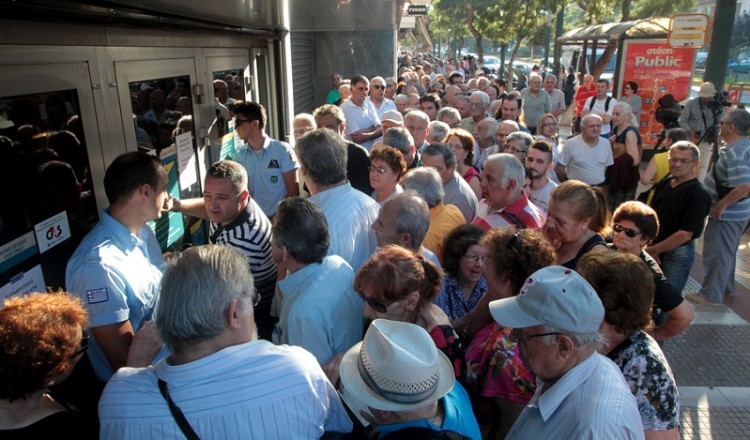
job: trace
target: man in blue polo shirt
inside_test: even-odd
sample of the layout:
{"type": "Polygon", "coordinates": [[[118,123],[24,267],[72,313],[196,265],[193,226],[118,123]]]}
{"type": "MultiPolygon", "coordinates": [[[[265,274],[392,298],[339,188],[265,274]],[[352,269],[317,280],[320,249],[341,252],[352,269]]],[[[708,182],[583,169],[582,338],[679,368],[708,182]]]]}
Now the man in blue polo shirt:
{"type": "Polygon", "coordinates": [[[275,215],[278,203],[285,198],[299,195],[299,189],[296,170],[299,166],[293,149],[286,143],[269,138],[264,132],[266,121],[266,112],[262,105],[252,102],[245,102],[234,106],[233,111],[235,115],[235,129],[239,137],[247,142],[247,148],[241,148],[233,160],[240,163],[246,168],[249,180],[249,188],[250,194],[269,218],[275,215]]]}
{"type": "MultiPolygon", "coordinates": [[[[110,206],[102,212],[100,221],[83,240],[68,262],[66,270],[66,288],[81,298],[89,313],[91,339],[88,354],[97,377],[100,381],[107,381],[118,368],[125,366],[148,366],[161,346],[155,336],[150,347],[131,350],[131,344],[136,333],[150,320],[162,274],[161,270],[164,260],[154,233],[145,223],[157,219],[170,208],[170,202],[166,190],[168,178],[157,157],[131,151],[116,158],[105,173],[104,186],[110,206]]],[[[155,333],[153,326],[149,324],[142,335],[155,333]]]]}

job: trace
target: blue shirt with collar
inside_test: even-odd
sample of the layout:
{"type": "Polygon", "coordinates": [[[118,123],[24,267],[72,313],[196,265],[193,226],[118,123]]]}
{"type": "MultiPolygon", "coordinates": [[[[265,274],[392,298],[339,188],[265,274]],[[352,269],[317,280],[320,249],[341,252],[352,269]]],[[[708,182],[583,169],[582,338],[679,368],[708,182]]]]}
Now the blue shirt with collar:
{"type": "MultiPolygon", "coordinates": [[[[151,319],[162,274],[161,268],[164,260],[153,230],[148,226],[144,226],[136,236],[104,210],[99,222],[83,240],[69,260],[66,269],[66,289],[81,298],[89,314],[89,327],[99,327],[129,321],[136,332],[144,322],[151,319]]],[[[96,339],[92,337],[87,351],[98,380],[107,381],[114,372],[96,339]]]]}
{"type": "Polygon", "coordinates": [[[287,143],[275,140],[264,135],[264,143],[260,150],[255,151],[248,145],[239,149],[237,154],[233,159],[244,166],[248,175],[248,189],[252,197],[258,204],[269,218],[276,214],[278,203],[287,196],[287,188],[284,181],[284,173],[295,170],[299,167],[294,151],[287,143]]]}

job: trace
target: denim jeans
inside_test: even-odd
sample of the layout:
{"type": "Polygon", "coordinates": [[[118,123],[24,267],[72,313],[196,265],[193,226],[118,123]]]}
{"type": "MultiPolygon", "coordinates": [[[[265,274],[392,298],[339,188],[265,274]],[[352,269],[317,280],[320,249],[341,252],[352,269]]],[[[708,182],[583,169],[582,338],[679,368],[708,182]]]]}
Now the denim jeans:
{"type": "Polygon", "coordinates": [[[665,276],[677,291],[681,293],[687,282],[695,257],[695,245],[692,239],[689,242],[669,251],[659,254],[660,265],[665,276]]]}

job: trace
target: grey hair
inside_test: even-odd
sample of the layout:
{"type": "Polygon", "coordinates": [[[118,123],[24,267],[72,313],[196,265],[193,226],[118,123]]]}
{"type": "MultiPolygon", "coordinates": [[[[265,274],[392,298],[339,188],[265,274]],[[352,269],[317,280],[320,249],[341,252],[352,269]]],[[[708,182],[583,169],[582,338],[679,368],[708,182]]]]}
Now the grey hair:
{"type": "Polygon", "coordinates": [[[316,184],[325,186],[332,185],[346,179],[347,163],[348,156],[346,143],[338,133],[326,128],[319,128],[300,137],[296,145],[298,157],[304,172],[316,184]]]}
{"type": "Polygon", "coordinates": [[[345,117],[343,111],[338,106],[330,104],[324,104],[314,110],[313,115],[316,125],[319,118],[328,115],[332,115],[337,121],[339,126],[345,121],[345,117]]]}
{"type": "Polygon", "coordinates": [[[637,126],[637,121],[632,111],[632,107],[626,102],[622,102],[622,101],[615,104],[614,108],[619,108],[622,112],[624,114],[629,115],[629,120],[632,126],[637,126]]]}
{"type": "Polygon", "coordinates": [[[487,117],[480,121],[481,122],[487,121],[491,123],[487,136],[493,138],[493,140],[497,133],[497,131],[500,125],[496,119],[489,117],[487,117]]]}
{"type": "Polygon", "coordinates": [[[534,142],[534,138],[528,133],[521,131],[516,131],[509,134],[506,138],[506,143],[511,140],[516,140],[524,144],[527,151],[530,147],[533,142],[534,142]]]}
{"type": "Polygon", "coordinates": [[[546,81],[547,78],[552,78],[556,83],[557,81],[557,76],[553,74],[548,73],[545,77],[544,80],[546,81]]]}
{"type": "Polygon", "coordinates": [[[440,109],[437,115],[437,120],[442,122],[444,118],[448,116],[452,116],[458,120],[460,121],[462,119],[458,110],[452,107],[445,107],[441,109],[440,109]]]}
{"type": "MultiPolygon", "coordinates": [[[[581,351],[591,349],[598,350],[605,345],[607,341],[605,336],[600,332],[598,331],[590,333],[573,333],[561,330],[548,325],[542,325],[538,333],[560,333],[569,337],[573,342],[576,349],[581,351]]],[[[549,335],[540,338],[544,344],[550,344],[554,342],[556,335],[549,335]]]]}
{"type": "Polygon", "coordinates": [[[410,153],[411,149],[414,145],[414,139],[408,130],[403,127],[392,127],[387,130],[382,139],[382,144],[396,149],[400,151],[405,156],[410,153]]]}
{"type": "Polygon", "coordinates": [[[441,142],[437,142],[430,144],[422,150],[422,156],[442,156],[445,164],[446,168],[450,169],[456,166],[456,159],[455,155],[453,151],[448,144],[441,142]]]}
{"type": "Polygon", "coordinates": [[[429,124],[430,120],[428,115],[422,111],[420,110],[415,110],[417,109],[408,111],[404,117],[405,123],[407,119],[416,117],[420,119],[429,124]]]}
{"type": "MultiPolygon", "coordinates": [[[[503,168],[502,178],[498,178],[499,183],[505,188],[508,184],[511,179],[516,183],[516,188],[522,189],[524,182],[526,170],[522,162],[514,155],[507,153],[497,153],[488,156],[487,164],[492,163],[497,163],[502,164],[503,168]]],[[[486,171],[486,165],[485,163],[485,173],[486,171]]]]}
{"type": "Polygon", "coordinates": [[[404,189],[413,191],[426,202],[429,209],[442,204],[445,194],[439,173],[433,167],[421,167],[409,171],[405,176],[403,182],[404,189]]]}
{"type": "Polygon", "coordinates": [[[329,228],[326,218],[320,208],[311,202],[300,197],[285,198],[279,205],[272,229],[273,241],[280,246],[285,247],[291,256],[298,262],[303,264],[320,263],[326,255],[330,244],[329,228]]]}
{"type": "Polygon", "coordinates": [[[234,247],[219,245],[205,245],[189,248],[172,259],[162,278],[155,318],[158,333],[172,352],[179,352],[205,340],[214,338],[222,334],[227,328],[227,319],[226,314],[232,302],[236,299],[240,300],[242,311],[252,315],[255,292],[254,280],[249,268],[247,257],[234,247]]]}
{"type": "Polygon", "coordinates": [[[470,97],[473,97],[478,96],[481,98],[482,102],[484,105],[488,105],[490,103],[490,99],[488,94],[482,91],[475,91],[471,93],[470,97]]]}
{"type": "Polygon", "coordinates": [[[430,222],[430,215],[428,205],[415,191],[408,190],[392,197],[385,203],[383,209],[387,206],[392,206],[394,211],[398,213],[395,220],[395,228],[397,233],[408,233],[412,236],[411,250],[418,251],[429,228],[430,222]]]}
{"type": "Polygon", "coordinates": [[[436,142],[444,142],[450,129],[450,127],[445,123],[437,120],[429,122],[429,129],[430,137],[436,142]]]}
{"type": "Polygon", "coordinates": [[[308,113],[301,113],[294,116],[293,122],[295,122],[299,120],[304,120],[310,123],[311,126],[316,127],[317,127],[317,124],[315,119],[313,115],[308,113]]]}
{"type": "Polygon", "coordinates": [[[750,132],[750,114],[744,109],[738,109],[729,110],[728,117],[728,121],[732,124],[739,135],[743,136],[747,136],[750,132]]]}
{"type": "Polygon", "coordinates": [[[470,97],[466,95],[459,95],[458,99],[461,100],[466,101],[464,102],[470,103],[470,97]]]}
{"type": "Polygon", "coordinates": [[[504,125],[509,125],[513,128],[514,132],[518,132],[520,128],[517,122],[512,120],[503,120],[498,124],[498,129],[504,125]]]}
{"type": "Polygon", "coordinates": [[[403,94],[399,94],[394,97],[394,103],[404,102],[408,103],[409,102],[409,98],[407,95],[403,94]]]}
{"type": "Polygon", "coordinates": [[[228,179],[231,183],[233,191],[238,195],[248,189],[248,176],[245,167],[239,163],[231,160],[220,160],[211,165],[206,172],[206,177],[209,177],[217,179],[228,179]]]}
{"type": "Polygon", "coordinates": [[[692,154],[693,160],[700,160],[700,150],[696,145],[691,142],[687,141],[678,141],[671,145],[669,150],[670,152],[674,149],[682,151],[690,151],[692,154]]]}

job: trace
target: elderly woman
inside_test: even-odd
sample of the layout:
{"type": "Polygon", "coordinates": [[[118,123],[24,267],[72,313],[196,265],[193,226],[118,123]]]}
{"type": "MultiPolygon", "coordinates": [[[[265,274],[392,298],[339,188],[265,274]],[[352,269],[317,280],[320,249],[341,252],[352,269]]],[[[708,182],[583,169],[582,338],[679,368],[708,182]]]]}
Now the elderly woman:
{"type": "Polygon", "coordinates": [[[456,377],[463,380],[464,374],[463,349],[447,315],[436,305],[431,302],[440,290],[441,282],[440,269],[420,255],[396,245],[390,245],[379,249],[360,269],[355,276],[354,288],[362,297],[365,302],[363,313],[366,318],[374,320],[379,318],[412,323],[420,326],[428,332],[438,348],[448,356],[454,368],[456,377]]]}
{"type": "Polygon", "coordinates": [[[544,234],[556,250],[559,264],[571,269],[575,269],[577,263],[584,254],[592,250],[605,251],[607,247],[604,238],[609,233],[609,212],[607,208],[606,197],[601,188],[591,186],[583,182],[568,179],[552,191],[549,202],[546,222],[543,228],[544,234]]]}
{"type": "Polygon", "coordinates": [[[494,423],[493,432],[488,438],[504,438],[520,412],[533,395],[535,388],[534,377],[526,369],[519,356],[516,344],[510,340],[511,329],[502,327],[491,318],[488,305],[493,300],[515,296],[527,278],[537,270],[555,263],[555,252],[539,231],[531,230],[514,231],[510,228],[491,231],[480,243],[486,248],[487,264],[485,272],[488,290],[475,309],[465,316],[466,325],[456,324],[468,338],[478,328],[466,352],[468,386],[481,422],[494,423]]]}
{"type": "Polygon", "coordinates": [[[451,320],[458,319],[474,308],[487,290],[487,284],[484,276],[486,253],[480,242],[485,230],[473,224],[468,224],[457,227],[444,239],[443,258],[443,267],[446,274],[444,281],[439,304],[451,320]]]}
{"type": "Polygon", "coordinates": [[[446,143],[450,146],[456,157],[456,170],[469,185],[475,194],[478,200],[482,200],[482,192],[479,172],[473,167],[474,155],[474,138],[468,131],[458,128],[450,131],[447,136],[446,143]]]}
{"type": "Polygon", "coordinates": [[[657,263],[644,249],[658,235],[659,227],[659,221],[656,212],[649,206],[637,201],[624,202],[618,207],[613,216],[613,231],[614,247],[621,252],[633,254],[642,259],[647,265],[654,278],[655,288],[653,311],[653,319],[657,327],[648,332],[657,340],[664,340],[682,333],[694,318],[694,311],[692,305],[684,299],[678,290],[668,281],[657,263]]]}
{"type": "Polygon", "coordinates": [[[381,146],[373,149],[370,153],[370,161],[369,174],[370,184],[374,190],[372,197],[382,206],[388,199],[397,194],[403,192],[400,182],[406,172],[406,164],[402,154],[394,148],[387,146],[381,146]]]}
{"type": "Polygon", "coordinates": [[[676,384],[667,360],[656,341],[644,331],[650,324],[654,284],[647,267],[637,256],[620,252],[590,254],[582,258],[577,271],[587,280],[599,295],[605,310],[605,315],[601,330],[607,341],[599,351],[610,358],[620,368],[636,399],[644,428],[646,439],[679,439],[679,404],[676,384]]]}
{"type": "Polygon", "coordinates": [[[90,420],[70,405],[53,397],[47,389],[52,385],[65,381],[88,347],[88,336],[84,331],[88,324],[85,310],[77,298],[64,292],[54,293],[38,293],[6,299],[4,308],[0,312],[0,438],[55,438],[67,433],[77,438],[94,439],[98,438],[98,427],[95,420],[90,420]]]}
{"type": "Polygon", "coordinates": [[[515,156],[523,163],[524,163],[530,147],[534,140],[534,138],[528,133],[521,131],[517,131],[509,134],[505,139],[505,148],[504,152],[515,156]]]}
{"type": "Polygon", "coordinates": [[[638,166],[641,160],[642,140],[631,109],[627,103],[619,102],[613,108],[612,118],[613,134],[610,138],[614,163],[607,168],[605,175],[608,186],[608,194],[609,208],[612,212],[623,201],[632,200],[640,177],[638,166]]]}

